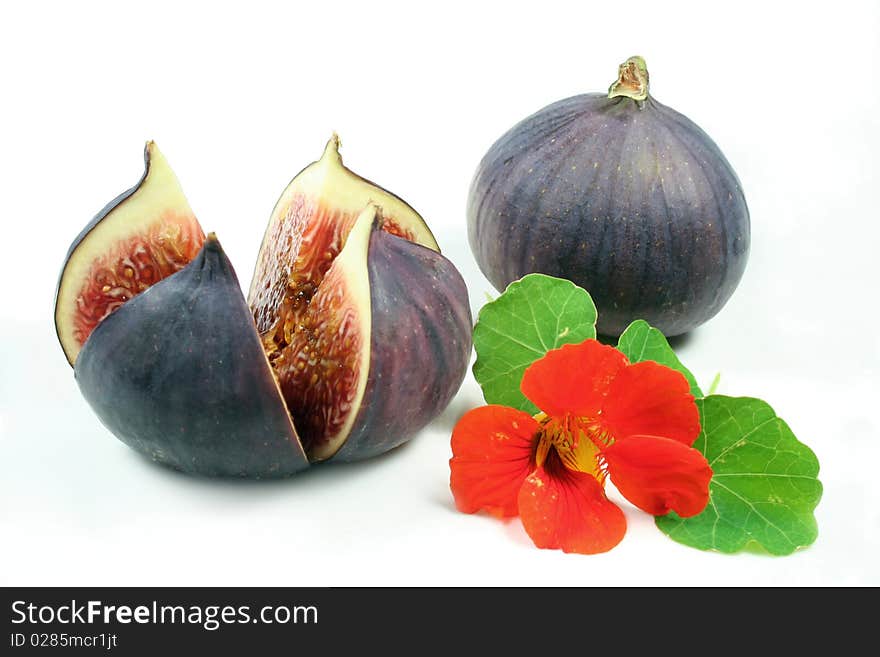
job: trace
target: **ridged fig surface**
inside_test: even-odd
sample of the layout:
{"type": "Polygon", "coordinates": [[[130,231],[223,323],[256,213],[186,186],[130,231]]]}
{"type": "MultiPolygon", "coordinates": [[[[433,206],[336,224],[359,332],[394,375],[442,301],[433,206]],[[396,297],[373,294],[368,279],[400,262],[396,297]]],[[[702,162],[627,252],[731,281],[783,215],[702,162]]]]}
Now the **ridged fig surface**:
{"type": "Polygon", "coordinates": [[[234,272],[215,237],[210,236],[196,258],[183,269],[139,294],[97,325],[80,352],[74,367],[80,390],[105,426],[126,444],[154,460],[183,471],[213,476],[272,477],[289,475],[309,466],[284,404],[234,272]]]}
{"type": "Polygon", "coordinates": [[[465,283],[452,263],[435,251],[375,228],[370,236],[367,264],[370,287],[370,361],[363,401],[346,442],[333,458],[350,462],[377,455],[404,443],[444,410],[459,388],[467,370],[471,352],[472,322],[465,283]]]}
{"type": "Polygon", "coordinates": [[[567,278],[588,290],[599,309],[598,331],[617,336],[633,319],[642,318],[669,335],[681,334],[707,321],[719,311],[737,286],[746,265],[750,239],[749,213],[738,177],[715,143],[691,120],[648,96],[642,103],[625,96],[611,98],[603,94],[584,94],[553,103],[513,127],[492,146],[480,163],[472,184],[468,204],[469,241],[481,270],[499,291],[527,273],[537,272],[567,278]]]}

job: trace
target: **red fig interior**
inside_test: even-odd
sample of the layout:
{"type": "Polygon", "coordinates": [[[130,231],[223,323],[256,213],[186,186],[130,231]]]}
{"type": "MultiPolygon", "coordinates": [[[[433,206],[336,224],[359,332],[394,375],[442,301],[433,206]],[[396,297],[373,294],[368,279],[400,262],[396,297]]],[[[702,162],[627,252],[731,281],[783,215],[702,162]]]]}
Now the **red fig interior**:
{"type": "Polygon", "coordinates": [[[57,291],[55,317],[58,336],[69,362],[73,364],[80,349],[98,323],[128,300],[162,279],[180,270],[196,256],[205,240],[205,236],[188,203],[173,172],[164,157],[152,141],[145,148],[145,174],[137,185],[109,203],[75,240],[68,254],[57,291]]]}
{"type": "Polygon", "coordinates": [[[432,235],[421,217],[403,201],[345,168],[338,151],[339,141],[335,134],[329,141],[321,158],[298,174],[286,188],[273,210],[257,260],[248,298],[257,326],[271,360],[291,342],[291,336],[334,260],[339,255],[358,216],[368,203],[373,202],[383,208],[382,229],[439,251],[432,235]]]}
{"type": "Polygon", "coordinates": [[[375,207],[370,205],[349,233],[346,245],[327,271],[311,298],[302,305],[288,342],[270,358],[288,408],[293,417],[305,451],[318,460],[332,456],[348,434],[361,400],[369,364],[371,322],[367,262],[368,241],[375,221],[375,207]]]}
{"type": "Polygon", "coordinates": [[[257,261],[248,300],[267,353],[307,451],[318,459],[330,456],[346,434],[368,366],[369,338],[369,289],[366,280],[367,241],[377,209],[365,210],[365,205],[382,205],[381,229],[438,251],[437,244],[421,217],[402,200],[344,168],[338,151],[339,143],[335,134],[326,146],[323,156],[293,179],[274,208],[257,261]],[[350,233],[358,220],[365,224],[363,240],[354,248],[345,249],[350,233]],[[343,261],[336,258],[344,251],[352,252],[343,261]]]}

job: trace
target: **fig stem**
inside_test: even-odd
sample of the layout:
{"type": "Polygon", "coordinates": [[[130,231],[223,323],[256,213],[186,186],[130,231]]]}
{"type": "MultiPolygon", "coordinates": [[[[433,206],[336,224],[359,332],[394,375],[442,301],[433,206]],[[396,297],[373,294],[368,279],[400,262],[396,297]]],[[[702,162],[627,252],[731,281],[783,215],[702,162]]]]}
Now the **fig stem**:
{"type": "Polygon", "coordinates": [[[630,98],[638,102],[640,108],[648,96],[649,76],[645,61],[641,56],[632,56],[618,67],[618,79],[609,87],[608,97],[613,98],[622,96],[630,98]]]}

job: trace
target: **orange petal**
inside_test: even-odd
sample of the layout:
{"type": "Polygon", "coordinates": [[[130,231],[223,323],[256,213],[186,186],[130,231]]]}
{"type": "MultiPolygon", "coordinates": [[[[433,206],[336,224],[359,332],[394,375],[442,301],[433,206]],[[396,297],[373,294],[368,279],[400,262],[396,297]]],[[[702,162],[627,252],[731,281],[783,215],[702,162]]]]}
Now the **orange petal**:
{"type": "Polygon", "coordinates": [[[646,435],[661,436],[692,445],[700,431],[699,413],[687,381],[681,373],[651,361],[645,361],[628,366],[618,374],[612,383],[600,419],[601,427],[618,441],[632,435],[646,435]]]}
{"type": "Polygon", "coordinates": [[[499,405],[488,405],[471,410],[460,419],[454,428],[451,441],[453,456],[450,460],[450,486],[458,509],[466,514],[484,510],[496,516],[508,517],[517,515],[517,496],[522,483],[534,467],[534,451],[539,424],[527,413],[499,405]]]}
{"type": "Polygon", "coordinates": [[[625,356],[615,348],[604,345],[592,338],[578,344],[571,344],[552,350],[525,370],[521,384],[522,393],[549,416],[560,417],[568,413],[575,416],[595,416],[603,404],[611,383],[628,362],[625,356]]]}
{"type": "Polygon", "coordinates": [[[525,480],[519,493],[518,504],[523,526],[537,547],[587,554],[606,552],[617,545],[622,539],[626,530],[626,521],[623,512],[606,497],[603,488],[592,475],[568,470],[558,460],[555,465],[548,461],[548,468],[539,467],[525,480]]]}
{"type": "Polygon", "coordinates": [[[673,439],[651,436],[631,436],[624,440],[616,442],[602,451],[611,479],[621,494],[636,506],[653,515],[663,515],[672,510],[682,517],[693,516],[703,511],[709,500],[709,483],[713,473],[705,457],[697,450],[673,439]]]}

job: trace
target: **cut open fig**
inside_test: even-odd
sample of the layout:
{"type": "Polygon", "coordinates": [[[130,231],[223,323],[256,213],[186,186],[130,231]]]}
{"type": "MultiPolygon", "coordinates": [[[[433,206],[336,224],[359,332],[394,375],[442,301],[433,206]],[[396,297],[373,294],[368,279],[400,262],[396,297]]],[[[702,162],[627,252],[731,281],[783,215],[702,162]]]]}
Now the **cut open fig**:
{"type": "Polygon", "coordinates": [[[55,316],[58,335],[82,392],[103,423],[125,443],[153,459],[180,470],[214,476],[272,477],[293,474],[313,461],[362,459],[380,454],[408,440],[446,407],[462,382],[470,356],[472,326],[466,288],[455,266],[441,255],[423,219],[405,202],[343,167],[335,134],[321,158],[296,176],[275,206],[259,255],[247,305],[233,269],[213,234],[206,240],[167,163],[151,141],[147,146],[147,170],[140,183],[107,206],[73,242],[59,280],[55,316]]]}

